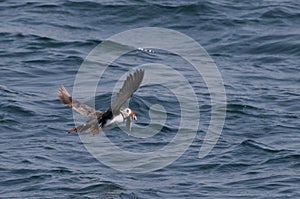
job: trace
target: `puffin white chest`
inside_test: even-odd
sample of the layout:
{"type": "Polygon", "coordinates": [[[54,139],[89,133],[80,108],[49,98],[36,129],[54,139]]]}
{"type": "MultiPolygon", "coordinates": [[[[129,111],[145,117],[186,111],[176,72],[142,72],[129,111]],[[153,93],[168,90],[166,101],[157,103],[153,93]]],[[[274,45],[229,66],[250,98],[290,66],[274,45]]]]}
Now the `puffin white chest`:
{"type": "Polygon", "coordinates": [[[122,123],[124,120],[123,116],[120,114],[116,116],[111,120],[108,120],[106,124],[106,126],[107,126],[118,123],[122,123]]]}

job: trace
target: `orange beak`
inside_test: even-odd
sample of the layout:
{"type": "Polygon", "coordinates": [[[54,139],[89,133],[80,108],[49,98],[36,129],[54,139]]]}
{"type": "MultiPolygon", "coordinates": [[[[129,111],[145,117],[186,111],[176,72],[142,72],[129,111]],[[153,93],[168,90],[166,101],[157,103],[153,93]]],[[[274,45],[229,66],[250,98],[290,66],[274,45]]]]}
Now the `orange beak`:
{"type": "Polygon", "coordinates": [[[136,113],[132,110],[131,109],[131,114],[133,119],[136,120],[137,120],[136,113]]]}

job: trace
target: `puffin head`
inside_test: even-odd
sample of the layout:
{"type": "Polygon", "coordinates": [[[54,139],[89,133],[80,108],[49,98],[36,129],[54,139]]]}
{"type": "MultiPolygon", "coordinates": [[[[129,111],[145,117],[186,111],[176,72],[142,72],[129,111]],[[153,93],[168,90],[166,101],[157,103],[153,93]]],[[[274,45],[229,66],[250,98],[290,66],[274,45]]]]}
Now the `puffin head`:
{"type": "Polygon", "coordinates": [[[131,120],[134,119],[132,120],[137,120],[137,117],[135,111],[133,111],[133,110],[129,108],[125,108],[123,112],[123,113],[125,117],[126,118],[130,118],[131,120]]]}

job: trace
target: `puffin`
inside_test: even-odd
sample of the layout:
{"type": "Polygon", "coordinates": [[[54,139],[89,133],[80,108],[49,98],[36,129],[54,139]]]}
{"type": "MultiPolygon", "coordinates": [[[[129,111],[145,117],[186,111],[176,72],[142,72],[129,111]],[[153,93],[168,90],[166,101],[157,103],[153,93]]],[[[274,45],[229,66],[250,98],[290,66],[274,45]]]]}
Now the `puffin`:
{"type": "Polygon", "coordinates": [[[85,123],[76,127],[71,128],[66,132],[70,133],[74,132],[87,133],[91,132],[94,135],[98,134],[104,129],[115,126],[115,124],[126,122],[127,129],[128,128],[130,132],[133,120],[137,120],[137,117],[135,111],[129,108],[123,108],[122,106],[133,94],[140,86],[143,80],[144,74],[144,69],[138,69],[129,75],[128,75],[116,97],[115,101],[112,104],[106,111],[95,110],[95,109],[77,100],[72,98],[72,97],[63,85],[59,88],[58,93],[61,102],[65,105],[71,108],[77,112],[83,115],[88,116],[89,120],[85,123]]]}

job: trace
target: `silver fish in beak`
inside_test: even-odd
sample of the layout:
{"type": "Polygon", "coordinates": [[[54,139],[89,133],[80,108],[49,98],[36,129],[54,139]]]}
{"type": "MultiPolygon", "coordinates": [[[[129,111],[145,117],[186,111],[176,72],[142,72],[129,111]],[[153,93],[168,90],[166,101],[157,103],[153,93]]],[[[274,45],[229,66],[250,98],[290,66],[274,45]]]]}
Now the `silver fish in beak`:
{"type": "Polygon", "coordinates": [[[132,124],[133,120],[137,120],[137,118],[136,113],[132,110],[131,109],[131,113],[129,117],[126,122],[126,126],[129,131],[130,132],[131,132],[132,124]]]}

